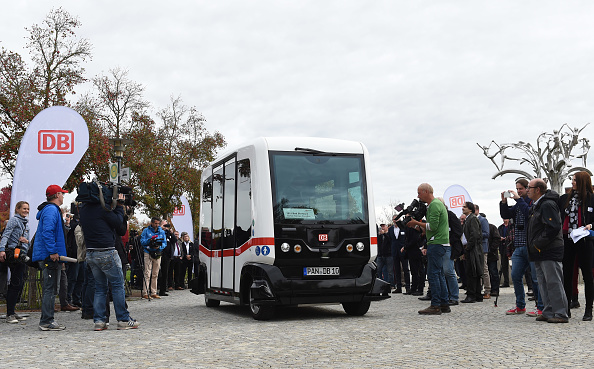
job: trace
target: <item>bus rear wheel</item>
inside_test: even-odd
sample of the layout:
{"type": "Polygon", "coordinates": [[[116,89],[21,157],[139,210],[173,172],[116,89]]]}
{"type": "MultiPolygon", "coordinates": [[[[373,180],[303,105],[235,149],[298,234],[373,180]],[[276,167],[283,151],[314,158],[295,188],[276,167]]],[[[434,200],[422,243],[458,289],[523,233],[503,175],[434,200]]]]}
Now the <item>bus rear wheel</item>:
{"type": "Polygon", "coordinates": [[[369,309],[371,302],[369,301],[361,301],[359,302],[343,302],[342,305],[344,310],[348,315],[357,316],[362,316],[366,314],[369,309]]]}
{"type": "Polygon", "coordinates": [[[275,305],[257,305],[253,303],[251,288],[251,283],[248,284],[249,298],[249,306],[252,316],[256,320],[269,320],[274,316],[275,312],[275,305]]]}

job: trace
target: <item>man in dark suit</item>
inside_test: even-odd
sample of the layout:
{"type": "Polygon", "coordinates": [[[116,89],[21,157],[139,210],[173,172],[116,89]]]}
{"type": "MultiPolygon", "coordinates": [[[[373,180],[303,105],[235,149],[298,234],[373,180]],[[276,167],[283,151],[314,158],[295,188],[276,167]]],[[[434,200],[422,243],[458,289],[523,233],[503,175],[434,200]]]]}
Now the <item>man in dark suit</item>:
{"type": "Polygon", "coordinates": [[[184,283],[183,278],[182,270],[183,262],[185,255],[183,246],[181,244],[181,239],[179,239],[179,232],[175,230],[174,235],[176,239],[175,243],[171,245],[171,259],[169,269],[169,273],[168,277],[169,285],[177,290],[183,290],[184,283]]]}
{"type": "Polygon", "coordinates": [[[190,241],[190,238],[187,232],[181,232],[181,239],[180,243],[182,251],[182,265],[180,277],[182,281],[182,288],[183,286],[183,280],[185,275],[187,274],[187,283],[188,287],[192,277],[192,272],[194,263],[194,259],[195,251],[193,242],[190,241]]]}
{"type": "Polygon", "coordinates": [[[391,250],[394,263],[394,279],[396,287],[392,292],[395,293],[402,293],[402,287],[403,287],[401,274],[404,272],[404,287],[408,293],[410,289],[410,277],[408,261],[401,250],[406,245],[406,232],[398,227],[396,223],[396,216],[393,216],[393,225],[389,228],[388,233],[391,243],[391,250]]]}
{"type": "Polygon", "coordinates": [[[162,253],[161,262],[161,266],[158,278],[159,296],[168,296],[167,292],[168,282],[172,287],[172,281],[169,281],[169,266],[172,254],[172,247],[177,241],[177,239],[170,229],[170,224],[167,223],[162,226],[165,233],[166,240],[167,246],[163,249],[162,253]]]}

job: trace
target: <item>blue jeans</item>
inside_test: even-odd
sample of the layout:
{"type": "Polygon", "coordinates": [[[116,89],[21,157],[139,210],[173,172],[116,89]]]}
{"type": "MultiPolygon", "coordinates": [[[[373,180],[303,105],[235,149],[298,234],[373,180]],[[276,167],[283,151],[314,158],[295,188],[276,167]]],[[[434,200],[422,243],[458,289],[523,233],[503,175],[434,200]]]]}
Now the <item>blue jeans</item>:
{"type": "Polygon", "coordinates": [[[44,325],[52,323],[54,320],[55,296],[56,296],[55,291],[60,282],[61,270],[61,263],[57,262],[56,263],[50,262],[39,261],[40,268],[42,271],[42,312],[39,325],[44,325]]]}
{"type": "Polygon", "coordinates": [[[122,272],[121,261],[116,250],[109,250],[101,251],[87,250],[87,255],[86,260],[91,269],[95,282],[95,294],[93,302],[94,318],[94,322],[106,322],[106,301],[108,290],[108,283],[111,284],[113,301],[116,317],[118,321],[130,321],[129,313],[126,307],[125,297],[124,278],[122,272]]]}
{"type": "Polygon", "coordinates": [[[393,260],[392,256],[378,256],[376,260],[377,266],[378,276],[385,281],[389,283],[391,287],[394,287],[394,275],[393,260]]]}
{"type": "Polygon", "coordinates": [[[446,247],[446,256],[443,260],[443,271],[445,278],[448,290],[449,300],[459,301],[459,288],[457,278],[454,267],[454,260],[451,260],[451,247],[446,247]]]}
{"type": "Polygon", "coordinates": [[[427,277],[431,291],[431,305],[433,306],[448,305],[448,291],[444,273],[443,274],[444,259],[450,259],[451,251],[450,247],[438,244],[427,244],[427,277]]]}
{"type": "Polygon", "coordinates": [[[526,305],[525,298],[525,294],[523,282],[523,277],[528,267],[530,267],[533,284],[533,291],[536,298],[538,309],[543,310],[544,308],[542,300],[538,288],[538,283],[536,275],[536,268],[533,262],[529,262],[527,249],[526,245],[521,247],[517,247],[514,251],[511,259],[512,263],[512,281],[514,286],[514,290],[516,298],[516,306],[521,309],[524,309],[526,305]]]}

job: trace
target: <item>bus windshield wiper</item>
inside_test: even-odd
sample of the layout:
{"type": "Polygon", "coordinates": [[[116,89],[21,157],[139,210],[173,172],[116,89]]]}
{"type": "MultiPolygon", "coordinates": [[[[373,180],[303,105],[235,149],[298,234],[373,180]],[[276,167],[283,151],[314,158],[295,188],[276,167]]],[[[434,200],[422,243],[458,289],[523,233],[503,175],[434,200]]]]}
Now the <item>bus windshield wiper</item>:
{"type": "Polygon", "coordinates": [[[295,150],[301,152],[305,153],[309,153],[315,156],[319,155],[340,156],[349,156],[354,154],[342,153],[326,152],[308,148],[296,147],[295,150]]]}

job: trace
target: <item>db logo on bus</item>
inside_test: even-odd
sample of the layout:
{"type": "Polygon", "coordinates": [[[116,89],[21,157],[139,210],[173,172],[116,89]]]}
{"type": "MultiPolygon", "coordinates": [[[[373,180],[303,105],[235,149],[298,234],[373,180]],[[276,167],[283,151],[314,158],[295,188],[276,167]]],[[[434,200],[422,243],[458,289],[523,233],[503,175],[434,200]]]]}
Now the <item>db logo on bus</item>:
{"type": "Polygon", "coordinates": [[[74,132],[69,130],[40,130],[38,133],[38,152],[41,154],[72,154],[74,151],[74,132]]]}
{"type": "Polygon", "coordinates": [[[460,195],[452,197],[449,200],[450,206],[448,207],[453,208],[463,207],[463,206],[465,203],[465,199],[464,195],[460,195]]]}
{"type": "Polygon", "coordinates": [[[185,205],[182,205],[181,208],[179,208],[175,207],[173,214],[173,216],[181,216],[185,215],[185,205]]]}
{"type": "Polygon", "coordinates": [[[319,234],[318,236],[319,242],[327,242],[328,240],[328,234],[319,234]]]}

